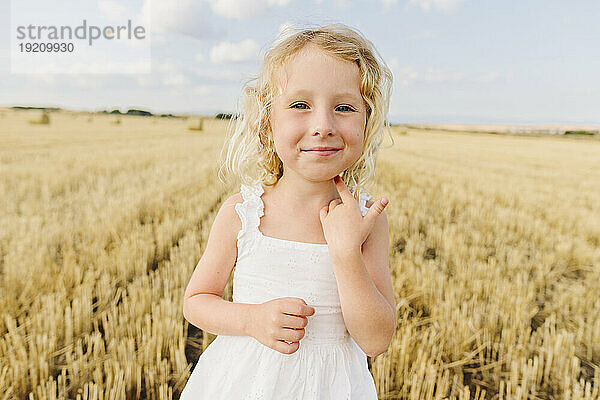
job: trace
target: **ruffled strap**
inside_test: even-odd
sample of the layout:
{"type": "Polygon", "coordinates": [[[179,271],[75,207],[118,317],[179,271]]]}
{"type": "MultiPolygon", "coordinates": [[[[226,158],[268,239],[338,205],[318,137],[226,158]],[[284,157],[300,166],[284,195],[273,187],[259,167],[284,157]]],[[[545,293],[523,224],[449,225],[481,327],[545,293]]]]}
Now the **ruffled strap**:
{"type": "MultiPolygon", "coordinates": [[[[238,257],[250,251],[254,245],[256,240],[260,235],[259,229],[260,219],[264,214],[264,204],[260,196],[264,193],[264,188],[259,180],[250,185],[241,184],[240,191],[244,202],[235,204],[235,209],[241,221],[242,226],[237,236],[238,252],[238,257]]],[[[359,196],[358,200],[359,208],[363,216],[367,213],[369,209],[366,205],[367,200],[373,198],[370,194],[363,190],[359,190],[359,196]]],[[[349,190],[354,194],[355,186],[349,190]]]]}
{"type": "Polygon", "coordinates": [[[260,196],[263,194],[264,190],[261,182],[255,182],[251,185],[241,184],[240,192],[244,201],[236,204],[235,209],[240,218],[242,227],[238,233],[237,237],[238,241],[238,257],[250,251],[258,235],[258,227],[260,223],[260,219],[264,214],[264,205],[260,196]]]}

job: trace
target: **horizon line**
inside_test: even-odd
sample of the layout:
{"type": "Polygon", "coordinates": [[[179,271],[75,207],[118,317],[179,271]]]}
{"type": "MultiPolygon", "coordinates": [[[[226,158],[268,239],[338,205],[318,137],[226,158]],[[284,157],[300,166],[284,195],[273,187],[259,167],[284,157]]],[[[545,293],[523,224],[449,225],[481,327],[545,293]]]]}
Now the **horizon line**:
{"type": "MultiPolygon", "coordinates": [[[[434,114],[427,117],[410,115],[390,114],[389,121],[391,125],[422,124],[461,124],[484,125],[586,125],[600,127],[600,121],[582,120],[564,120],[532,118],[521,118],[489,117],[458,115],[450,116],[446,115],[434,114]]],[[[235,114],[232,112],[219,110],[187,111],[154,111],[155,107],[145,107],[129,106],[125,107],[115,106],[98,106],[91,109],[87,107],[80,108],[76,107],[43,104],[33,105],[14,104],[0,104],[0,108],[13,108],[18,107],[40,109],[46,108],[63,110],[77,112],[89,112],[94,113],[102,111],[109,111],[119,110],[119,112],[124,113],[131,109],[147,111],[154,115],[166,114],[181,115],[214,116],[218,114],[235,114]]]]}

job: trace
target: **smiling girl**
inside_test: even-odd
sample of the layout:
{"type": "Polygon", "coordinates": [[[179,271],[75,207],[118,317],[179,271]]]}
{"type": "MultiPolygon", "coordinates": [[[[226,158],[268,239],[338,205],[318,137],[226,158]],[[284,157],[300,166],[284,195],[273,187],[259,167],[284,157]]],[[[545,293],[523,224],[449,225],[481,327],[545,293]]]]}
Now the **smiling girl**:
{"type": "Polygon", "coordinates": [[[185,399],[377,399],[375,384],[369,371],[366,356],[374,357],[386,351],[396,327],[396,309],[389,267],[389,236],[385,196],[373,203],[361,187],[373,177],[376,157],[384,132],[389,129],[386,122],[392,78],[391,73],[370,42],[346,25],[335,24],[311,29],[304,29],[278,39],[266,55],[256,85],[245,87],[245,110],[227,141],[226,170],[242,180],[241,191],[224,201],[214,221],[203,255],[191,277],[184,296],[184,316],[192,324],[218,336],[202,353],[181,395],[185,399]],[[234,267],[233,302],[225,301],[222,294],[234,267]]]}

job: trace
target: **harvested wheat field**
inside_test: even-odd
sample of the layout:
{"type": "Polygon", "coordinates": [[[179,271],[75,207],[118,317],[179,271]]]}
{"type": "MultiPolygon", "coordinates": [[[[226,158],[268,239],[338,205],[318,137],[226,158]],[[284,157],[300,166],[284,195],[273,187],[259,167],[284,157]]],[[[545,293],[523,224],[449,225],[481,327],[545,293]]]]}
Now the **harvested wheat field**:
{"type": "MultiPolygon", "coordinates": [[[[235,181],[225,187],[217,180],[217,161],[227,122],[208,118],[201,121],[169,118],[107,115],[58,111],[39,116],[27,111],[0,110],[0,399],[97,399],[177,399],[198,356],[215,337],[188,324],[181,313],[185,286],[202,253],[208,233],[221,202],[240,188],[235,181]]],[[[391,200],[386,209],[390,224],[390,265],[395,288],[398,317],[397,332],[388,351],[368,362],[381,399],[600,399],[600,141],[595,138],[485,134],[394,128],[394,146],[381,152],[376,182],[367,190],[375,197],[384,195],[391,200]]],[[[231,300],[231,278],[225,296],[231,300]]]]}

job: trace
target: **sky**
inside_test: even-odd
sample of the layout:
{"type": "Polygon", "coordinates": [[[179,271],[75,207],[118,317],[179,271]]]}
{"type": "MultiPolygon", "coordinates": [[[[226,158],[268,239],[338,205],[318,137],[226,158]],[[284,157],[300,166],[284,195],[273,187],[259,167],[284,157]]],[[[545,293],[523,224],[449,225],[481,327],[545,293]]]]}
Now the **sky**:
{"type": "MultiPolygon", "coordinates": [[[[392,123],[438,122],[471,123],[560,124],[567,123],[600,124],[600,2],[596,0],[557,1],[553,0],[371,0],[309,0],[301,2],[288,0],[185,0],[174,1],[142,0],[67,0],[52,3],[53,13],[41,12],[42,0],[20,0],[16,3],[0,0],[0,106],[49,106],[93,111],[136,108],[158,113],[202,113],[235,112],[244,80],[257,74],[266,51],[283,27],[341,23],[356,29],[372,42],[395,76],[389,118],[392,123]],[[149,40],[148,70],[137,73],[11,73],[11,43],[15,43],[15,21],[25,18],[31,23],[42,23],[80,25],[84,17],[88,22],[103,25],[107,21],[125,21],[144,22],[149,40]]],[[[128,53],[123,49],[114,51],[114,59],[124,60],[128,53]]]]}

